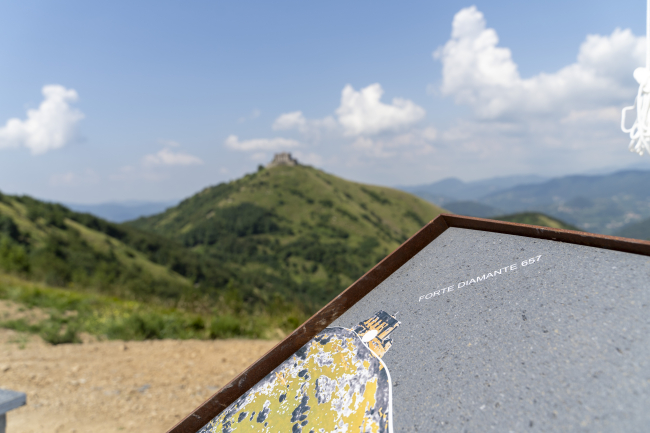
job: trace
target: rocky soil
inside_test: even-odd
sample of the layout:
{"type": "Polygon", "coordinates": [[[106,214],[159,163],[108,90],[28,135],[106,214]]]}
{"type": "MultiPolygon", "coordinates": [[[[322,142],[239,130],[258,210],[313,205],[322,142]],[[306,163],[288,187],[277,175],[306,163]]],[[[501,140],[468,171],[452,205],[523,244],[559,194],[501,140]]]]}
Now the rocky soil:
{"type": "Polygon", "coordinates": [[[48,345],[37,337],[8,330],[0,330],[0,387],[27,392],[27,406],[11,411],[7,418],[7,433],[80,432],[102,433],[127,431],[148,432],[165,432],[237,374],[275,345],[277,341],[242,340],[188,341],[165,340],[136,342],[106,341],[101,342],[86,338],[84,344],[48,345]]]}

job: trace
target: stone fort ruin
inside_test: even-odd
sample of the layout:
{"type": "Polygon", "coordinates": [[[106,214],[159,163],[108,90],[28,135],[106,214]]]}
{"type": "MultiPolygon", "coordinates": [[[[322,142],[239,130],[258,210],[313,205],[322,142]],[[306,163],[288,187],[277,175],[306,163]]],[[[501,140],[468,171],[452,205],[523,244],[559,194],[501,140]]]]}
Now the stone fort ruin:
{"type": "Polygon", "coordinates": [[[291,153],[285,152],[280,153],[276,153],[272,161],[266,165],[266,168],[270,168],[278,166],[295,166],[299,164],[297,160],[292,157],[291,153]]]}

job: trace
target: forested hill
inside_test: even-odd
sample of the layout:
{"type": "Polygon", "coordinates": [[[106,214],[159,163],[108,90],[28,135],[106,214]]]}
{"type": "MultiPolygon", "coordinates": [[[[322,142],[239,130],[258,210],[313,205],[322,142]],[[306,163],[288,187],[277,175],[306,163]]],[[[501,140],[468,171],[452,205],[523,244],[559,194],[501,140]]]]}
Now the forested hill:
{"type": "MultiPolygon", "coordinates": [[[[195,312],[207,318],[212,336],[261,335],[294,328],[443,210],[401,191],[349,182],[308,167],[298,166],[265,169],[231,182],[208,188],[164,213],[125,224],[110,223],[93,215],[75,212],[62,205],[40,201],[27,196],[0,195],[0,278],[7,274],[66,290],[54,296],[61,300],[60,308],[78,310],[67,294],[70,290],[87,296],[112,296],[162,308],[173,307],[195,312]]],[[[151,317],[138,315],[121,328],[134,330],[138,337],[203,333],[208,325],[190,320],[177,330],[175,323],[154,312],[151,317]]],[[[0,297],[36,305],[44,302],[38,289],[23,291],[2,284],[0,288],[0,297]]],[[[94,323],[91,309],[86,308],[83,317],[94,323]]]]}
{"type": "Polygon", "coordinates": [[[209,280],[212,286],[225,285],[232,276],[217,263],[206,263],[206,259],[186,250],[183,245],[158,235],[111,223],[91,215],[74,212],[61,205],[43,202],[27,196],[13,196],[0,194],[0,272],[9,273],[31,280],[44,282],[49,285],[103,293],[129,299],[177,304],[179,299],[197,296],[194,283],[209,280]]]}
{"type": "Polygon", "coordinates": [[[245,303],[273,293],[296,302],[311,313],[336,295],[443,210],[434,205],[407,193],[393,189],[350,182],[310,167],[297,165],[266,168],[234,181],[207,188],[163,213],[126,223],[131,227],[169,237],[205,257],[223,263],[237,278],[231,281],[232,293],[245,303]]]}

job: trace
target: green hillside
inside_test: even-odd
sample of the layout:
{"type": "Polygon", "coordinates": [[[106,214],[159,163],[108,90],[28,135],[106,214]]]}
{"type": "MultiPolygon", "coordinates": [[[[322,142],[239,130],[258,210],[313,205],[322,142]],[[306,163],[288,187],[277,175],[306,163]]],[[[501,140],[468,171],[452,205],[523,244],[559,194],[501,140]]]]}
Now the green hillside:
{"type": "Polygon", "coordinates": [[[16,302],[29,309],[38,308],[45,309],[47,318],[38,323],[27,323],[22,319],[0,318],[0,327],[38,333],[48,341],[55,343],[78,341],[77,332],[87,332],[104,337],[133,339],[154,338],[207,338],[241,336],[259,337],[280,336],[293,329],[304,320],[307,314],[290,300],[261,294],[255,303],[244,305],[235,287],[245,287],[232,271],[215,259],[194,252],[176,241],[130,227],[111,223],[88,214],[77,213],[57,204],[47,203],[25,196],[19,197],[0,194],[0,299],[16,302]]]}
{"type": "Polygon", "coordinates": [[[580,229],[564,222],[560,220],[541,213],[533,212],[527,212],[523,213],[518,213],[490,218],[492,219],[510,222],[534,225],[560,229],[575,230],[580,230],[580,229]]]}
{"type": "Polygon", "coordinates": [[[235,181],[208,188],[162,214],[124,224],[114,224],[88,214],[74,212],[61,205],[42,202],[29,197],[0,195],[0,299],[47,310],[47,319],[36,324],[20,319],[0,319],[0,326],[40,334],[52,343],[77,341],[77,332],[87,332],[110,338],[209,338],[233,336],[276,337],[292,330],[443,210],[401,191],[349,182],[309,167],[297,166],[261,170],[235,181]]]}
{"type": "Polygon", "coordinates": [[[439,207],[399,190],[350,182],[307,166],[279,166],[268,169],[261,169],[238,180],[207,188],[161,214],[136,220],[126,225],[168,237],[188,247],[194,252],[223,264],[237,276],[229,281],[232,299],[247,305],[275,296],[295,302],[306,312],[313,312],[358,278],[430,220],[443,211],[439,207]]]}
{"type": "Polygon", "coordinates": [[[42,202],[25,196],[21,197],[0,195],[0,271],[17,275],[32,280],[41,281],[51,286],[76,288],[80,290],[101,292],[129,299],[177,299],[193,289],[190,272],[177,273],[173,268],[188,268],[192,260],[177,250],[175,244],[158,236],[123,228],[87,214],[75,213],[60,205],[42,202]]]}

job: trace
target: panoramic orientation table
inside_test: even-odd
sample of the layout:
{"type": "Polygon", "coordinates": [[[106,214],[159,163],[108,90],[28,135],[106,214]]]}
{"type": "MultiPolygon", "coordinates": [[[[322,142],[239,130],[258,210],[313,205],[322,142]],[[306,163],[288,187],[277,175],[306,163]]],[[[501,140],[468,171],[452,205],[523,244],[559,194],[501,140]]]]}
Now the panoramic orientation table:
{"type": "Polygon", "coordinates": [[[321,432],[340,431],[397,432],[432,431],[608,431],[645,432],[650,424],[650,242],[441,214],[259,360],[174,427],[169,432],[321,432]]]}

